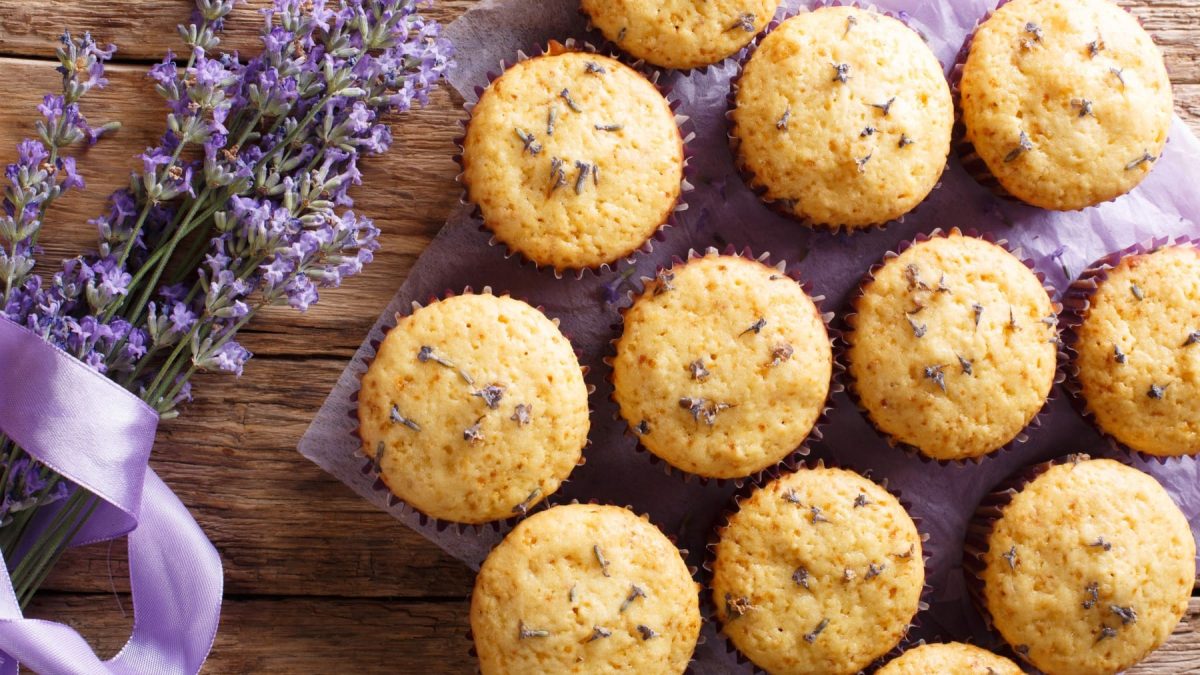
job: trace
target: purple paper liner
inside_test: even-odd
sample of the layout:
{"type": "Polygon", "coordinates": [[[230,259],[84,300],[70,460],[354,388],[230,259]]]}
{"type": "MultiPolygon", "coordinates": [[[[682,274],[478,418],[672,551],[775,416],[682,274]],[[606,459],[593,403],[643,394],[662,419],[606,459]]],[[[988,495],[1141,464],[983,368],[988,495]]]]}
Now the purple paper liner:
{"type": "Polygon", "coordinates": [[[1104,256],[1082,271],[1063,296],[1064,311],[1060,316],[1060,331],[1063,337],[1064,348],[1060,354],[1060,369],[1065,373],[1068,398],[1077,412],[1105,439],[1113,450],[1147,461],[1155,461],[1161,465],[1200,453],[1173,456],[1157,455],[1137,450],[1123,443],[1102,426],[1088,405],[1079,379],[1078,352],[1075,347],[1079,338],[1078,331],[1086,319],[1094,294],[1108,278],[1109,271],[1120,265],[1125,258],[1152,254],[1162,249],[1172,247],[1190,247],[1200,250],[1200,238],[1181,236],[1172,240],[1168,237],[1158,237],[1137,243],[1104,256]]]}
{"type": "Polygon", "coordinates": [[[777,465],[758,474],[738,487],[716,519],[705,547],[705,557],[700,569],[703,589],[701,599],[702,616],[716,627],[727,654],[733,655],[738,665],[749,666],[756,675],[770,675],[740,650],[725,632],[712,596],[713,568],[716,558],[716,548],[723,532],[729,525],[730,518],[740,510],[741,502],[763,487],[774,481],[802,470],[809,470],[822,468],[843,470],[860,475],[876,483],[897,500],[913,522],[922,545],[922,556],[924,581],[917,609],[898,642],[866,666],[859,672],[871,672],[883,665],[890,656],[904,645],[910,632],[921,626],[920,614],[929,608],[929,600],[933,590],[928,582],[929,562],[931,556],[926,545],[930,538],[929,534],[922,529],[922,519],[911,515],[911,505],[904,500],[900,491],[891,489],[886,478],[881,481],[873,481],[869,472],[863,473],[832,460],[795,457],[790,462],[777,465]]]}
{"type": "Polygon", "coordinates": [[[537,262],[524,253],[498,238],[489,228],[479,205],[471,199],[469,183],[466,179],[465,142],[477,103],[467,102],[464,107],[468,117],[461,121],[462,133],[455,140],[457,153],[453,158],[460,168],[455,180],[462,186],[461,202],[473,206],[473,216],[480,224],[480,230],[491,234],[489,246],[504,246],[506,258],[517,257],[521,264],[531,264],[538,270],[550,268],[556,278],[563,278],[564,272],[573,271],[578,280],[587,272],[599,275],[615,268],[621,261],[632,263],[638,256],[652,253],[654,241],[662,241],[664,230],[675,225],[678,214],[689,207],[685,196],[693,190],[691,162],[692,154],[689,145],[697,133],[690,118],[678,112],[681,102],[673,97],[669,87],[661,83],[661,72],[644,67],[640,62],[629,64],[622,60],[619,53],[602,51],[592,44],[569,38],[562,42],[553,40],[530,51],[535,55],[529,56],[523,51],[517,51],[512,62],[504,61],[499,62],[500,72],[488,71],[487,86],[475,86],[476,99],[481,98],[489,86],[512,66],[528,60],[570,52],[582,52],[607,57],[627,67],[651,82],[668,103],[670,110],[674,114],[682,153],[683,168],[680,189],[673,207],[669,210],[667,218],[651,233],[641,245],[609,262],[581,268],[563,267],[537,262]]]}
{"type": "MultiPolygon", "coordinates": [[[[955,122],[952,135],[952,154],[956,154],[962,166],[973,179],[996,196],[1010,202],[1028,204],[1004,188],[977,151],[973,143],[967,139],[967,131],[961,108],[961,83],[964,70],[975,37],[980,27],[984,24],[1001,8],[1014,0],[998,0],[996,5],[977,21],[974,27],[967,35],[951,69],[950,80],[952,98],[955,112],[955,122]]],[[[1144,20],[1131,12],[1128,7],[1121,7],[1142,25],[1144,20]]],[[[1150,175],[1149,170],[1129,191],[1134,189],[1150,175]]],[[[1123,194],[1098,203],[1114,202],[1125,194],[1123,194]]],[[[1080,211],[1098,205],[1092,205],[1070,211],[1080,211]]]]}
{"type": "Polygon", "coordinates": [[[739,250],[729,244],[723,251],[711,246],[702,252],[692,249],[688,251],[686,259],[673,255],[670,267],[658,267],[656,275],[676,269],[696,260],[708,257],[737,257],[760,263],[795,281],[813,303],[824,326],[831,345],[831,379],[822,409],[809,432],[796,448],[772,465],[738,478],[717,478],[694,473],[679,468],[659,456],[642,443],[641,436],[622,415],[620,405],[616,398],[612,367],[622,338],[625,315],[647,291],[646,285],[656,279],[648,277],[640,278],[641,288],[628,290],[618,308],[618,323],[612,326],[615,335],[608,345],[608,352],[602,362],[610,368],[606,378],[609,399],[615,406],[614,421],[624,426],[624,435],[636,439],[636,451],[647,456],[651,464],[661,464],[666,474],[687,481],[695,479],[704,484],[711,482],[720,485],[731,483],[740,488],[746,481],[753,482],[775,467],[792,465],[811,452],[811,444],[823,440],[822,427],[827,424],[833,405],[833,396],[845,390],[841,378],[844,370],[837,357],[837,345],[841,334],[833,328],[834,313],[823,311],[824,296],[812,296],[812,287],[804,281],[795,266],[789,271],[787,261],[772,262],[770,253],[755,254],[749,246],[739,250]]]}
{"type": "MultiPolygon", "coordinates": [[[[534,505],[509,517],[480,523],[462,523],[431,516],[396,495],[387,485],[374,458],[363,448],[357,414],[361,380],[373,363],[383,340],[373,340],[371,344],[374,354],[363,361],[366,367],[356,379],[356,388],[350,393],[349,400],[352,406],[351,415],[356,423],[351,435],[356,439],[364,462],[360,470],[363,475],[376,475],[371,489],[387,495],[387,507],[411,512],[417,515],[420,525],[424,526],[432,523],[437,531],[441,532],[452,526],[460,534],[470,531],[477,534],[487,529],[498,533],[510,531],[516,524],[533,513],[545,510],[555,505],[554,498],[570,480],[569,475],[561,481],[555,492],[545,495],[534,505]]],[[[428,298],[424,304],[414,301],[406,313],[397,312],[392,322],[383,329],[383,339],[405,318],[426,306],[460,295],[475,295],[472,287],[466,286],[461,293],[448,289],[440,295],[428,298]]],[[[559,319],[546,315],[543,307],[532,305],[522,298],[513,298],[533,307],[558,327],[559,319]]],[[[581,456],[575,467],[586,465],[587,451],[590,444],[590,434],[581,451],[581,456]]],[[[500,297],[513,297],[505,292],[495,294],[490,287],[484,287],[479,294],[500,297]]],[[[595,385],[585,384],[589,398],[594,393],[595,385]]],[[[585,380],[589,372],[589,367],[580,365],[585,380]]],[[[589,419],[594,412],[589,408],[589,419]]],[[[576,349],[577,362],[580,355],[576,349]]],[[[570,342],[569,336],[563,335],[570,342]]]]}
{"type": "MultiPolygon", "coordinates": [[[[990,233],[964,232],[955,226],[948,230],[936,229],[928,233],[919,233],[914,239],[899,242],[893,251],[885,253],[883,260],[871,266],[849,301],[849,307],[842,320],[840,361],[845,365],[846,390],[851,400],[867,422],[888,444],[925,463],[936,463],[942,466],[958,466],[978,464],[1001,453],[1009,452],[1028,441],[1030,431],[1041,427],[1045,415],[1050,405],[1056,398],[1056,385],[1063,383],[1065,375],[1061,367],[1056,368],[1051,386],[1041,408],[1018,434],[1008,442],[982,455],[956,459],[936,459],[925,454],[918,448],[890,435],[878,426],[870,412],[862,403],[850,367],[858,304],[874,280],[877,272],[912,247],[934,239],[961,236],[983,240],[1001,248],[1021,261],[1035,276],[1046,291],[1056,315],[1061,315],[1063,305],[1053,300],[1054,288],[1047,283],[1044,274],[1037,270],[1032,259],[1026,258],[1021,250],[1009,248],[1007,241],[990,233]]],[[[1059,333],[1057,362],[1061,364],[1064,357],[1061,330],[1055,328],[1059,333]]]]}
{"type": "MultiPolygon", "coordinates": [[[[968,593],[989,630],[998,635],[993,618],[986,605],[983,575],[986,566],[984,559],[989,550],[989,540],[995,525],[1002,517],[1004,511],[1024,488],[1051,469],[1060,465],[1107,458],[1101,457],[1094,458],[1086,453],[1073,453],[1058,458],[1030,465],[1018,471],[1000,483],[980,501],[969,523],[963,547],[963,560],[962,567],[968,593]]],[[[1036,667],[1017,647],[1004,641],[1005,649],[995,651],[1017,662],[1036,667]]],[[[1134,469],[1139,470],[1124,458],[1110,458],[1134,469]]]]}
{"type": "MultiPolygon", "coordinates": [[[[809,217],[798,214],[789,207],[789,201],[767,198],[768,186],[759,183],[756,174],[743,162],[734,112],[737,107],[737,96],[745,69],[764,40],[785,22],[804,13],[827,7],[838,7],[847,6],[876,13],[895,19],[924,39],[920,31],[905,17],[854,1],[846,2],[839,0],[816,0],[811,7],[792,12],[782,11],[737,55],[737,68],[730,82],[725,116],[729,148],[734,158],[735,168],[746,186],[772,211],[784,217],[816,230],[824,230],[852,235],[875,230],[882,230],[893,224],[904,223],[907,217],[915,215],[929,199],[929,195],[942,187],[941,176],[922,201],[907,212],[895,218],[882,222],[861,226],[819,222],[809,217]]],[[[942,173],[943,177],[949,165],[949,155],[942,173]]]]}
{"type": "Polygon", "coordinates": [[[672,72],[687,76],[697,73],[704,75],[708,74],[710,68],[717,67],[731,59],[740,60],[745,55],[746,51],[753,42],[764,35],[774,18],[778,17],[784,6],[782,0],[777,0],[777,6],[764,28],[752,35],[746,44],[722,58],[707,64],[690,68],[673,68],[656,64],[647,59],[638,57],[627,51],[618,43],[610,39],[599,29],[595,26],[591,16],[580,3],[578,11],[587,21],[586,30],[591,34],[597,37],[596,43],[601,44],[604,50],[620,54],[625,62],[664,72],[672,72]]]}
{"type": "MultiPolygon", "coordinates": [[[[358,471],[346,399],[371,352],[369,342],[381,338],[381,325],[410,302],[462,285],[503,287],[546,306],[563,324],[593,370],[589,383],[602,386],[604,356],[616,317],[615,302],[603,300],[635,277],[652,276],[655,268],[692,249],[732,244],[771,251],[796,265],[828,301],[825,307],[840,310],[867,268],[897,241],[940,226],[959,224],[997,233],[1027,251],[1061,290],[1075,275],[1061,270],[1057,250],[1067,250],[1063,262],[1075,271],[1104,253],[1160,233],[1199,235],[1200,197],[1187,189],[1195,175],[1200,144],[1177,117],[1163,165],[1127,198],[1079,213],[1058,213],[999,202],[960,170],[953,156],[941,188],[903,223],[849,237],[795,227],[795,221],[776,216],[744,187],[729,156],[724,111],[734,64],[728,61],[704,74],[662,73],[697,130],[694,162],[697,190],[687,197],[691,207],[652,252],[603,276],[591,274],[576,282],[560,282],[528,265],[511,264],[498,248],[489,248],[467,206],[453,208],[446,225],[416,263],[386,311],[357,350],[300,444],[300,452],[364,499],[384,509],[384,500],[358,471]]],[[[965,521],[981,495],[1016,467],[1061,454],[1065,447],[1092,450],[1106,443],[1062,400],[1055,401],[1043,427],[1023,446],[974,466],[950,467],[922,463],[889,447],[851,407],[849,397],[837,400],[824,441],[814,444],[813,453],[883,477],[903,490],[934,539],[928,549],[934,597],[914,638],[968,641],[991,647],[998,638],[987,631],[966,595],[959,566],[965,521]]],[[[649,463],[611,420],[612,402],[596,398],[588,465],[577,470],[556,500],[598,498],[610,503],[631,503],[650,514],[663,530],[676,533],[692,552],[688,562],[699,564],[711,521],[734,487],[671,479],[649,463]]],[[[494,5],[474,9],[447,30],[460,46],[460,67],[450,80],[467,101],[492,67],[520,47],[567,36],[588,39],[574,0],[500,0],[494,5]]],[[[948,68],[969,27],[995,0],[945,0],[909,5],[897,0],[877,0],[882,7],[912,21],[948,68]]],[[[500,537],[490,529],[466,536],[419,525],[413,513],[388,513],[464,563],[475,568],[500,537]]],[[[1200,533],[1200,464],[1190,461],[1138,466],[1158,477],[1190,516],[1194,533],[1200,533]]],[[[699,675],[741,672],[708,625],[708,644],[699,648],[693,670],[699,675]]],[[[786,8],[797,9],[798,0],[785,0],[786,8]]]]}
{"type": "MultiPolygon", "coordinates": [[[[648,513],[639,512],[631,505],[619,506],[653,526],[657,529],[674,545],[686,567],[692,580],[696,586],[700,619],[692,655],[688,661],[688,666],[684,673],[690,673],[692,664],[696,661],[696,651],[699,646],[706,644],[706,637],[703,631],[704,627],[708,620],[704,614],[703,599],[705,592],[705,586],[698,580],[699,570],[695,565],[688,564],[687,559],[689,553],[688,549],[680,548],[676,536],[664,531],[653,522],[648,513]]],[[[468,646],[468,654],[476,664],[475,673],[481,672],[478,662],[478,652],[476,646],[472,627],[469,620],[468,625],[464,633],[468,646]]],[[[581,502],[575,498],[561,505],[581,504],[598,505],[609,505],[593,499],[581,502]]],[[[472,603],[474,594],[474,587],[472,593],[472,603]]]]}

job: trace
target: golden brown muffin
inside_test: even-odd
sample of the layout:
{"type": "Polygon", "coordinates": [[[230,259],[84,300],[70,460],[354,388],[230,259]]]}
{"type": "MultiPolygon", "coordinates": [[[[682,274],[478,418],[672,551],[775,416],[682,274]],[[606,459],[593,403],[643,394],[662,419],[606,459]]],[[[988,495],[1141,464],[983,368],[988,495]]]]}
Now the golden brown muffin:
{"type": "Polygon", "coordinates": [[[981,574],[984,605],[998,631],[1020,656],[1049,675],[1096,675],[1117,673],[1135,664],[1163,643],[1184,615],[1196,576],[1195,545],[1188,521],[1165,490],[1149,475],[1111,460],[1077,460],[1052,467],[1019,490],[991,528],[981,574]]]}
{"type": "Polygon", "coordinates": [[[778,463],[805,441],[824,409],[832,375],[832,347],[822,317],[801,285],[777,269],[743,257],[719,255],[712,251],[658,276],[625,314],[623,334],[617,342],[613,370],[614,397],[622,414],[645,448],[683,471],[715,478],[740,478],[778,463]]]}
{"type": "Polygon", "coordinates": [[[375,459],[382,480],[396,496],[422,513],[450,522],[479,523],[520,515],[557,490],[580,460],[589,429],[588,391],[573,348],[552,320],[522,301],[488,294],[454,296],[416,310],[388,333],[362,380],[358,412],[364,454],[375,459]]]}
{"type": "Polygon", "coordinates": [[[563,269],[595,268],[631,255],[670,217],[681,193],[684,161],[681,137],[669,104],[652,83],[627,66],[604,56],[553,48],[548,54],[514,64],[485,90],[472,113],[463,148],[463,178],[470,200],[478,206],[486,226],[506,245],[538,264],[563,269]]]}
{"type": "Polygon", "coordinates": [[[581,8],[605,37],[633,56],[665,68],[686,69],[697,68],[719,62],[743,48],[764,28],[779,6],[778,0],[636,0],[582,0],[581,8]]]}
{"type": "Polygon", "coordinates": [[[919,35],[899,21],[875,12],[847,6],[822,8],[790,18],[764,38],[746,65],[738,85],[732,119],[739,166],[750,176],[751,187],[764,190],[764,199],[812,224],[854,229],[879,224],[901,217],[921,203],[937,183],[947,163],[954,117],[952,99],[941,65],[919,35]]]}
{"type": "Polygon", "coordinates": [[[1076,210],[1116,198],[1134,188],[1147,176],[1165,146],[1173,108],[1172,90],[1161,52],[1133,16],[1109,0],[1014,0],[1000,7],[975,33],[962,73],[960,105],[967,140],[1003,189],[1023,201],[1047,209],[1076,210]]]}
{"type": "Polygon", "coordinates": [[[1019,666],[1008,659],[975,646],[963,643],[941,643],[939,644],[925,644],[909,650],[877,671],[875,675],[1023,675],[1019,666]]]}
{"type": "Polygon", "coordinates": [[[483,674],[582,673],[683,673],[697,643],[701,620],[697,586],[677,548],[650,522],[620,507],[577,504],[555,507],[525,519],[489,554],[477,577],[471,605],[471,627],[483,674]]]}
{"type": "Polygon", "coordinates": [[[712,594],[723,630],[739,651],[764,670],[779,675],[854,674],[898,645],[919,608],[924,576],[921,537],[902,505],[882,487],[851,471],[817,466],[786,475],[752,492],[720,531],[713,564],[712,594]]]}
{"type": "Polygon", "coordinates": [[[1099,427],[1120,442],[1137,451],[1162,457],[1200,454],[1200,253],[1194,245],[1164,247],[1154,252],[1125,256],[1100,282],[1076,331],[1075,356],[1077,379],[1088,409],[1099,427]]]}
{"type": "Polygon", "coordinates": [[[1001,246],[954,231],[914,245],[896,257],[890,257],[864,286],[847,334],[849,367],[854,393],[876,427],[893,440],[915,448],[928,457],[941,460],[962,460],[980,457],[1003,447],[1028,426],[1043,406],[1055,381],[1058,349],[1055,307],[1036,275],[1001,246]]]}

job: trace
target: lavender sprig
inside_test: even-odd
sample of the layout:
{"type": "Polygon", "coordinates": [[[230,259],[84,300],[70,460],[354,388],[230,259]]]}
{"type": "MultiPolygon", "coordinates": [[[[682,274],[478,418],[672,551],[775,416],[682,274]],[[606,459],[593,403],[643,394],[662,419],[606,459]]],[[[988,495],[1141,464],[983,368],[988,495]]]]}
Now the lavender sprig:
{"type": "MultiPolygon", "coordinates": [[[[251,355],[237,340],[238,332],[265,307],[285,304],[303,312],[319,300],[319,288],[334,287],[363,270],[378,248],[379,228],[352,210],[351,188],[361,183],[360,158],[388,151],[392,140],[384,115],[427,103],[429,92],[449,69],[452,50],[439,25],[417,15],[418,0],[277,0],[264,12],[263,53],[247,61],[215,52],[221,29],[236,0],[197,0],[194,22],[178,29],[189,57],[180,64],[171,54],[148,73],[169,108],[160,144],[145,151],[128,188],[112,193],[107,213],[92,221],[98,232],[97,251],[65,261],[48,283],[33,272],[37,236],[47,206],[65,190],[84,187],[72,158],[59,156],[61,149],[83,140],[93,141],[116,125],[92,128],[78,112],[79,97],[105,83],[103,65],[113,53],[86,37],[76,41],[66,36],[59,55],[64,93],[45,98],[37,139],[22,143],[17,163],[9,167],[0,220],[0,314],[25,325],[140,396],[167,420],[191,397],[191,375],[206,369],[240,374],[251,355]]],[[[95,498],[76,488],[45,531],[66,534],[26,541],[21,522],[48,498],[62,499],[69,490],[52,471],[27,459],[21,450],[0,436],[0,547],[7,556],[20,547],[35,564],[14,569],[12,577],[21,604],[26,603],[70,538],[94,508],[95,498]]]]}

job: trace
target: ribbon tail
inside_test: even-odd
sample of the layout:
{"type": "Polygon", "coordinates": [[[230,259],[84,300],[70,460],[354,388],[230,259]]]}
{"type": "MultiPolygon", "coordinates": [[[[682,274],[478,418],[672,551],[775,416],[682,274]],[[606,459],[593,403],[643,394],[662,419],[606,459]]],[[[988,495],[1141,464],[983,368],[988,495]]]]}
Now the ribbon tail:
{"type": "Polygon", "coordinates": [[[223,574],[219,555],[185,507],[152,470],[147,470],[137,528],[128,535],[130,576],[134,610],[134,627],[131,639],[114,659],[102,663],[79,633],[65,625],[47,621],[21,618],[9,578],[0,560],[0,655],[0,675],[17,675],[17,662],[36,672],[59,675],[140,675],[146,673],[197,673],[205,661],[216,637],[223,590],[223,574]]]}
{"type": "Polygon", "coordinates": [[[134,610],[134,629],[129,643],[108,664],[112,673],[197,673],[208,656],[217,634],[223,591],[223,571],[219,555],[186,508],[152,469],[147,469],[139,525],[129,536],[129,561],[134,610]]]}

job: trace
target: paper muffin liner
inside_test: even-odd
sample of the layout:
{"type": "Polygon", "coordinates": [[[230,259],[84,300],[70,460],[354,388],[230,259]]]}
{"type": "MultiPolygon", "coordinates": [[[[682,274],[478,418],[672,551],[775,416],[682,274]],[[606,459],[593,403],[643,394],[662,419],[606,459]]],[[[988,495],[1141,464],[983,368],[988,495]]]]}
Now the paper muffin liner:
{"type": "Polygon", "coordinates": [[[587,20],[586,30],[596,38],[595,43],[601,45],[603,50],[620,54],[624,63],[635,67],[679,74],[686,77],[695,74],[707,75],[711,68],[719,66],[731,60],[741,60],[745,55],[751,44],[766,32],[772,21],[784,13],[784,5],[781,1],[772,17],[762,31],[758,31],[746,45],[723,58],[712,63],[692,68],[671,68],[654,64],[642,58],[637,57],[626,51],[620,44],[609,39],[595,26],[592,17],[583,7],[581,2],[577,12],[587,20]]]}
{"type": "Polygon", "coordinates": [[[729,526],[731,518],[741,509],[741,502],[772,481],[802,470],[829,468],[847,470],[871,480],[895,497],[915,525],[922,545],[922,561],[925,578],[920,595],[917,609],[896,645],[866,666],[860,672],[869,673],[880,667],[906,644],[907,636],[914,630],[922,626],[920,613],[928,610],[933,588],[928,582],[930,554],[927,544],[931,536],[922,529],[922,518],[911,515],[913,505],[904,499],[901,491],[889,488],[887,478],[876,482],[868,472],[861,472],[832,460],[799,457],[761,472],[737,488],[725,508],[716,518],[705,549],[705,557],[700,569],[703,589],[701,599],[702,616],[713,624],[724,642],[726,654],[732,654],[739,665],[751,667],[756,675],[770,675],[737,647],[725,632],[712,593],[716,550],[723,532],[729,526]]]}
{"type": "MultiPolygon", "coordinates": [[[[1001,8],[1013,0],[998,0],[996,6],[977,21],[974,27],[967,35],[952,65],[950,77],[951,92],[955,113],[955,120],[952,136],[952,154],[957,155],[962,166],[975,181],[996,196],[1011,202],[1028,204],[1004,188],[977,151],[973,143],[968,140],[961,105],[961,87],[963,72],[975,37],[980,27],[985,23],[1001,8]]],[[[1122,7],[1142,25],[1144,20],[1131,12],[1128,7],[1122,7]]],[[[1099,203],[1114,202],[1127,192],[1099,203]]],[[[1079,212],[1091,206],[1064,212],[1079,212]]],[[[1136,184],[1130,191],[1137,188],[1136,184]]]]}
{"type": "MultiPolygon", "coordinates": [[[[1028,442],[1030,431],[1040,428],[1050,404],[1056,399],[1058,386],[1063,383],[1065,376],[1062,368],[1056,367],[1051,387],[1041,407],[1026,426],[1010,441],[980,456],[956,459],[935,459],[924,454],[920,449],[893,436],[880,428],[862,401],[850,369],[852,348],[859,303],[865,295],[867,289],[875,280],[875,276],[884,266],[914,246],[934,239],[960,235],[985,241],[1000,247],[1021,261],[1035,276],[1050,298],[1055,315],[1061,317],[1063,305],[1053,300],[1056,291],[1046,280],[1044,273],[1036,269],[1035,261],[1025,256],[1023,249],[1010,247],[1007,241],[987,232],[982,234],[953,227],[948,230],[939,228],[927,233],[918,233],[914,239],[899,242],[894,249],[886,252],[881,261],[872,265],[850,298],[847,312],[842,318],[840,360],[843,364],[849,397],[871,428],[891,446],[924,463],[936,463],[941,466],[978,464],[1012,450],[1028,442]]],[[[1058,337],[1056,358],[1060,367],[1064,360],[1061,329],[1056,327],[1058,337]]]]}
{"type": "Polygon", "coordinates": [[[533,59],[569,52],[583,52],[611,58],[630,67],[653,84],[667,102],[673,114],[682,150],[683,168],[679,194],[667,217],[646,239],[641,245],[611,261],[592,266],[578,268],[539,263],[496,236],[488,226],[479,205],[471,199],[470,187],[466,178],[465,143],[477,103],[468,102],[464,106],[468,118],[460,121],[462,132],[455,140],[456,152],[453,158],[460,168],[455,179],[463,189],[459,199],[462,203],[473,207],[472,217],[480,222],[480,230],[490,234],[489,246],[503,246],[505,258],[517,257],[520,263],[532,265],[537,270],[550,269],[556,278],[561,279],[566,272],[573,272],[576,279],[581,279],[587,271],[600,276],[615,268],[622,260],[631,263],[640,255],[652,253],[654,241],[663,241],[665,230],[676,225],[678,214],[688,209],[687,195],[694,190],[694,169],[691,161],[693,154],[690,145],[696,136],[695,126],[691,118],[678,112],[683,102],[673,95],[673,90],[661,82],[661,73],[638,63],[630,64],[623,60],[619,52],[599,49],[594,45],[571,38],[561,42],[554,40],[530,50],[531,56],[524,51],[518,51],[511,62],[506,60],[499,63],[499,71],[488,71],[487,84],[475,87],[476,100],[480,99],[489,86],[514,65],[533,59]]]}
{"type": "Polygon", "coordinates": [[[942,177],[949,165],[949,155],[938,180],[921,202],[905,213],[896,218],[863,226],[850,226],[843,223],[825,223],[796,213],[789,208],[790,200],[771,199],[767,197],[768,187],[759,183],[756,175],[742,159],[735,115],[740,84],[746,67],[764,40],[786,21],[802,14],[822,8],[847,6],[880,14],[895,19],[921,36],[921,32],[913,26],[907,17],[879,9],[868,3],[846,2],[839,0],[816,0],[810,8],[802,8],[793,12],[777,11],[777,16],[738,54],[736,71],[730,81],[730,88],[726,98],[727,108],[725,115],[729,148],[733,157],[735,168],[748,189],[759,197],[760,201],[775,213],[815,230],[852,235],[862,232],[881,230],[894,223],[903,224],[909,216],[916,214],[928,202],[931,195],[942,187],[942,177]]]}
{"type": "MultiPolygon", "coordinates": [[[[986,605],[983,576],[986,567],[984,559],[989,550],[989,539],[996,524],[1016,495],[1032,482],[1055,466],[1090,460],[1091,456],[1085,453],[1073,453],[1054,459],[1030,465],[1018,470],[995,486],[992,491],[982,498],[967,526],[963,548],[962,568],[968,594],[989,629],[996,634],[994,619],[986,605]]],[[[1005,649],[996,652],[1015,661],[1033,666],[1016,647],[1004,641],[1005,649]]]]}
{"type": "Polygon", "coordinates": [[[695,479],[702,485],[713,483],[720,486],[731,483],[738,487],[747,482],[753,482],[777,467],[794,468],[800,460],[811,452],[811,444],[823,440],[823,427],[828,424],[834,395],[845,390],[841,378],[843,369],[837,357],[840,335],[833,325],[834,313],[823,311],[824,296],[812,294],[813,286],[803,280],[796,268],[789,271],[787,261],[772,262],[770,253],[755,254],[749,246],[739,250],[731,244],[722,249],[708,247],[703,251],[689,250],[686,259],[673,255],[668,266],[656,268],[656,276],[672,269],[711,255],[737,257],[758,262],[774,268],[781,274],[796,282],[815,305],[831,344],[832,371],[829,389],[822,409],[808,434],[797,447],[773,465],[739,478],[714,478],[686,471],[661,458],[642,443],[641,436],[622,416],[620,403],[616,399],[613,367],[618,347],[624,332],[624,317],[638,299],[646,293],[646,285],[656,278],[642,276],[639,288],[627,290],[618,307],[618,322],[611,327],[615,336],[610,342],[603,363],[609,368],[605,379],[609,387],[608,397],[615,407],[613,419],[624,427],[623,435],[637,439],[635,451],[646,455],[651,464],[661,465],[665,473],[687,482],[695,479]]]}
{"type": "MultiPolygon", "coordinates": [[[[374,353],[363,362],[365,367],[355,380],[356,386],[349,396],[350,407],[349,416],[356,424],[350,434],[356,441],[357,449],[355,455],[362,458],[361,475],[375,475],[372,490],[387,494],[387,510],[392,513],[412,513],[416,515],[421,526],[432,524],[439,533],[453,527],[458,534],[469,532],[476,534],[489,530],[493,532],[508,532],[520,521],[531,514],[550,508],[557,503],[555,498],[570,481],[570,475],[563,479],[554,492],[545,496],[536,504],[523,510],[514,509],[512,516],[482,523],[463,523],[435,517],[425,513],[393,493],[384,481],[376,458],[362,447],[362,439],[358,422],[358,405],[362,378],[368,371],[383,341],[373,339],[370,344],[374,353]]],[[[406,313],[397,312],[392,321],[383,328],[383,339],[395,328],[401,319],[410,316],[423,307],[460,295],[475,295],[471,286],[466,286],[461,293],[448,289],[439,296],[432,296],[423,304],[414,300],[406,313]]],[[[590,432],[575,468],[585,466],[587,457],[587,450],[591,445],[590,432]]],[[[590,367],[580,365],[589,398],[595,393],[595,385],[585,383],[590,367]]],[[[555,326],[559,326],[559,319],[546,314],[543,307],[534,305],[521,298],[515,298],[532,306],[548,318],[555,326]]],[[[513,297],[505,292],[495,294],[490,286],[484,286],[479,294],[500,297],[513,297]]],[[[590,419],[594,412],[589,406],[588,415],[590,419]]],[[[580,353],[573,348],[578,363],[580,353]]],[[[570,343],[570,336],[563,335],[570,343]]]]}
{"type": "MultiPolygon", "coordinates": [[[[696,660],[696,654],[698,647],[707,643],[707,639],[703,631],[705,624],[709,621],[704,612],[705,585],[699,579],[700,570],[695,566],[687,563],[687,558],[691,551],[685,548],[680,548],[676,536],[665,531],[652,520],[647,512],[639,511],[629,504],[620,507],[655,526],[675,547],[684,563],[692,580],[696,585],[700,618],[700,624],[692,654],[688,661],[688,668],[684,671],[690,673],[696,660]]],[[[478,654],[472,628],[469,621],[464,635],[468,645],[468,655],[476,661],[475,673],[481,672],[478,663],[478,654]]],[[[609,505],[594,499],[590,499],[582,502],[576,498],[558,505],[586,504],[591,505],[609,505]]],[[[472,597],[475,592],[472,588],[472,597]]]]}
{"type": "Polygon", "coordinates": [[[1106,441],[1111,449],[1128,456],[1163,464],[1196,455],[1163,456],[1143,452],[1127,446],[1106,430],[1099,422],[1084,396],[1079,376],[1077,343],[1079,339],[1078,331],[1084,322],[1090,309],[1092,297],[1109,276],[1109,271],[1118,266],[1126,257],[1150,254],[1169,247],[1180,246],[1200,249],[1200,238],[1181,236],[1173,240],[1168,237],[1156,237],[1137,243],[1104,256],[1085,269],[1080,274],[1069,286],[1063,297],[1064,310],[1060,317],[1060,332],[1063,336],[1064,348],[1060,353],[1060,369],[1066,376],[1065,388],[1069,394],[1068,398],[1074,408],[1106,441]]]}

